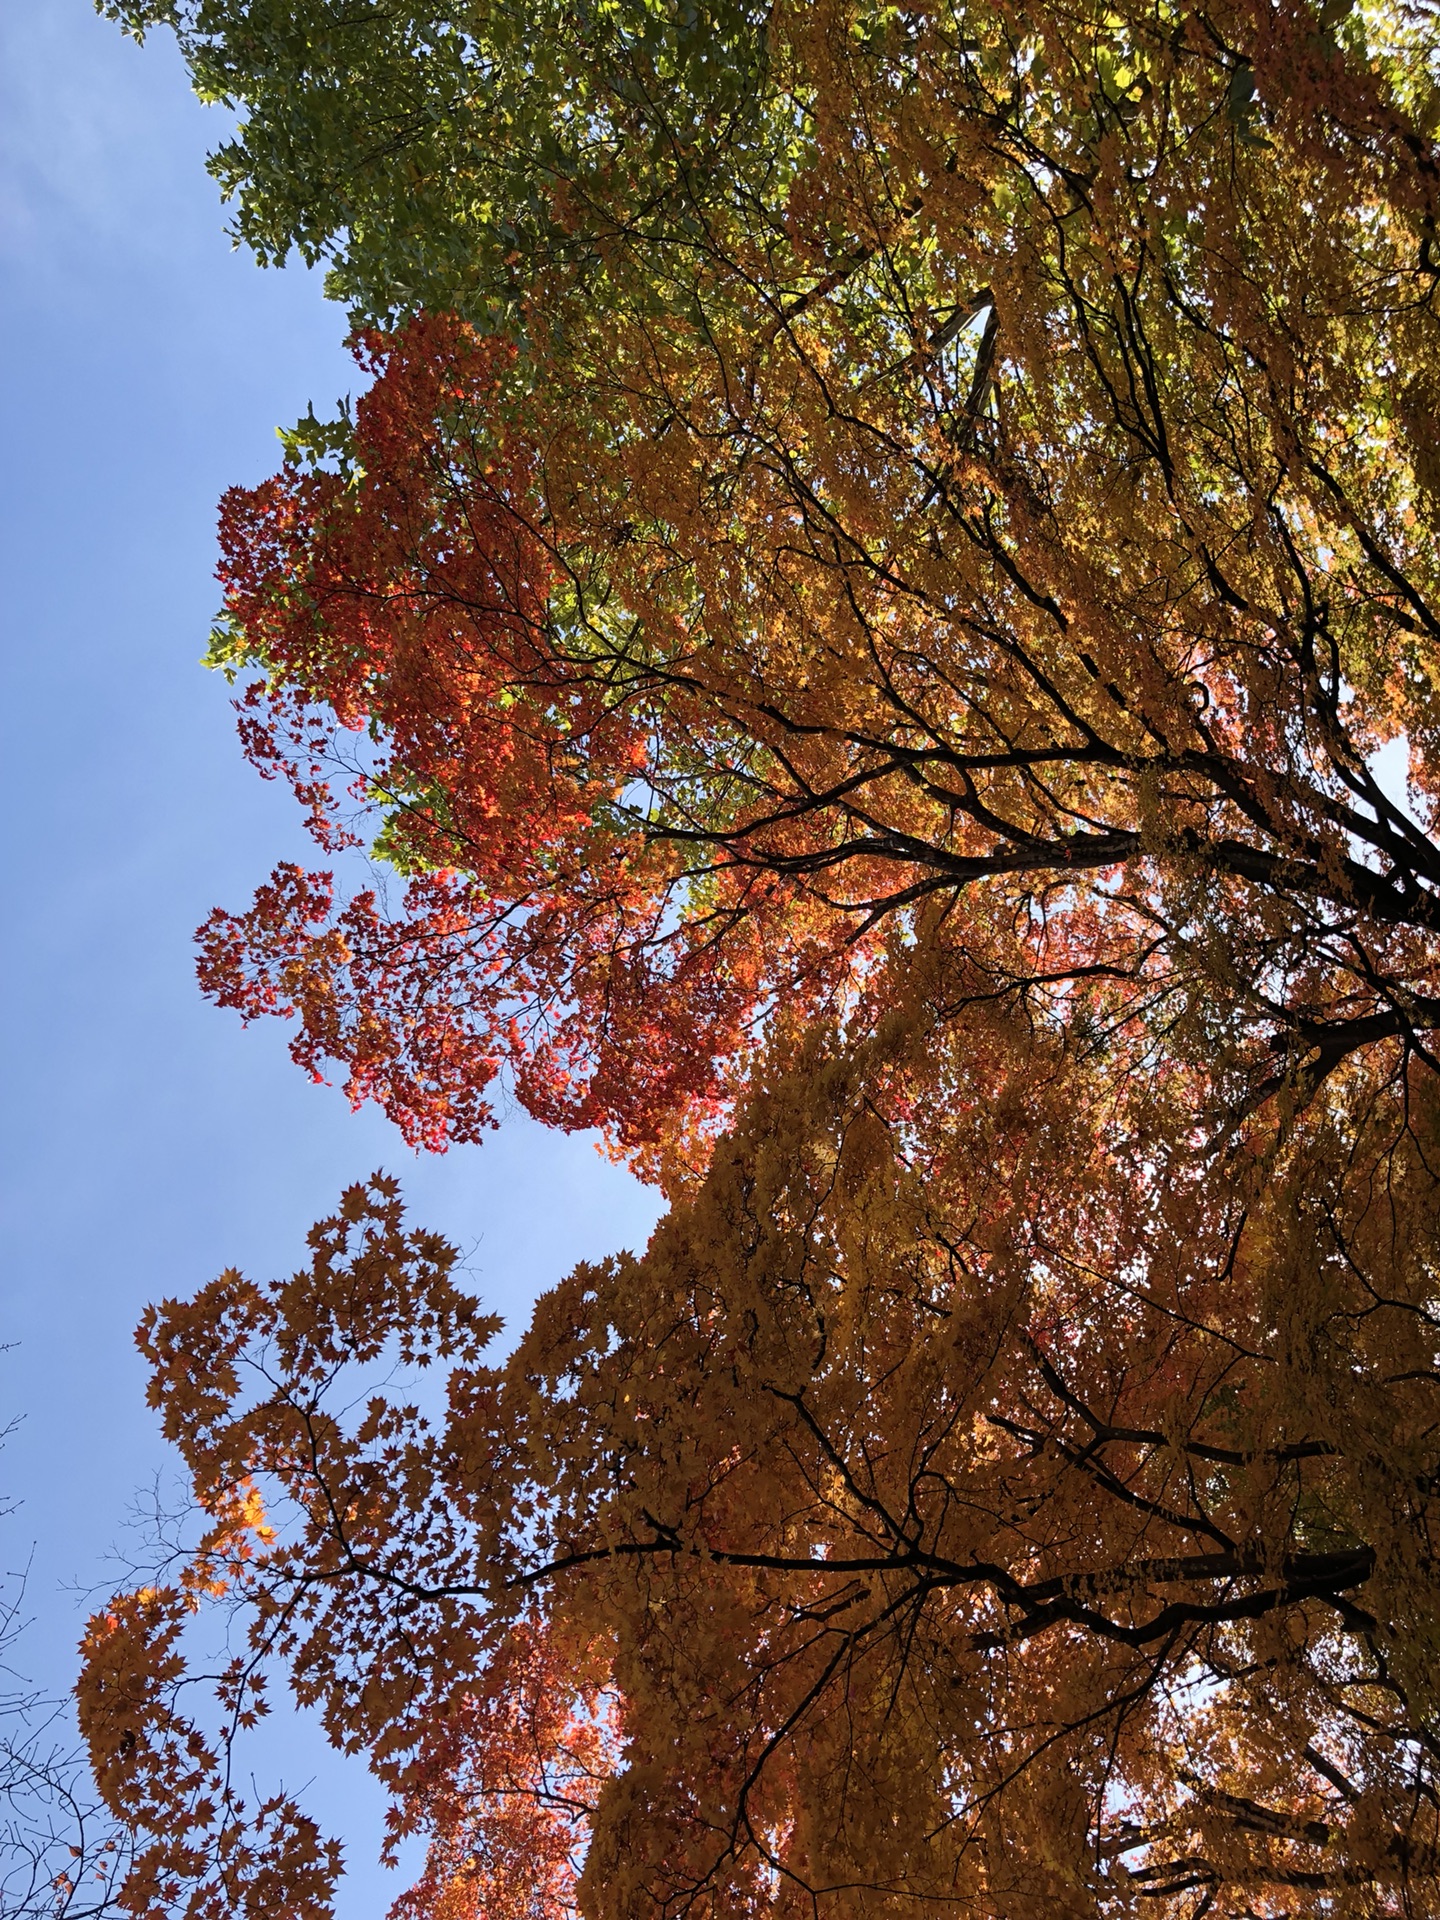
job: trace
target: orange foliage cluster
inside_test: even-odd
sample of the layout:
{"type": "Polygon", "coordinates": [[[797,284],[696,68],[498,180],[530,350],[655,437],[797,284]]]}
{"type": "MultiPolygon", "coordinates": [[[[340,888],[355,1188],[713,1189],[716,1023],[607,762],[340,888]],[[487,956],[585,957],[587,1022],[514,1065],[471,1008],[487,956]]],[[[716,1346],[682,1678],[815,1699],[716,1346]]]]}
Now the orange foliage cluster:
{"type": "Polygon", "coordinates": [[[226,660],[263,671],[246,696],[245,740],[262,767],[287,767],[326,846],[344,838],[324,769],[348,763],[406,893],[392,915],[368,891],[334,911],[329,877],[281,868],[245,914],[216,913],[204,931],[204,983],[241,1012],[298,1015],[295,1053],[315,1073],[332,1058],[417,1141],[472,1138],[488,1119],[484,1088],[507,1062],[525,1105],[550,1123],[604,1126],[628,1152],[716,1122],[777,1002],[848,1018],[878,963],[877,932],[947,902],[943,937],[1058,1012],[1104,977],[1106,1023],[1140,1005],[1259,1095],[1280,1056],[1330,1066],[1355,1044],[1420,1028],[1434,1007],[1440,866],[1428,836],[1374,777],[1369,756],[1403,730],[1417,797],[1434,790],[1434,558],[1429,526],[1429,145],[1365,99],[1349,67],[1308,75],[1305,115],[1280,85],[1301,84],[1295,43],[1255,40],[1253,76],[1276,72],[1271,134],[1250,135],[1226,64],[1180,42],[1130,48],[1131,92],[1082,168],[1066,147],[1096,131],[1074,90],[1094,76],[1063,38],[1034,47],[1033,124],[997,126],[920,55],[923,111],[899,103],[832,21],[795,45],[831,110],[787,205],[793,260],[767,268],[745,233],[719,234],[696,272],[707,324],[616,304],[601,341],[548,347],[541,284],[524,364],[455,321],[424,317],[361,350],[376,372],[332,472],[296,465],[225,506],[226,660]],[[837,225],[862,235],[840,271],[806,256],[837,225]],[[1396,395],[1385,369],[1420,369],[1396,395]]]}
{"type": "MultiPolygon", "coordinates": [[[[985,1002],[948,1023],[939,1060],[931,1005],[848,1058],[822,1037],[784,1047],[644,1257],[581,1269],[543,1299],[509,1362],[485,1364],[491,1323],[451,1287],[452,1249],[404,1230],[392,1183],[378,1178],[316,1233],[312,1267],[267,1290],[227,1277],[189,1303],[166,1302],[142,1331],[158,1404],[216,1524],[194,1564],[251,1617],[250,1644],[225,1681],[235,1700],[278,1657],[339,1745],[362,1751],[394,1795],[396,1832],[430,1834],[429,1867],[400,1911],[414,1914],[897,1913],[936,1903],[999,1913],[1186,1912],[1203,1896],[1231,1911],[1427,1907],[1440,1856],[1428,1756],[1436,1707],[1434,1274],[1440,1203],[1417,1144],[1436,1124],[1428,1085],[1408,1129],[1397,1099],[1305,1122],[1266,1163],[1147,1169],[1152,1129],[1182,1120],[1157,1093],[1124,1098],[1065,1044],[985,1002]],[[439,1420],[377,1386],[346,1416],[334,1361],[385,1357],[392,1342],[449,1367],[439,1420]],[[283,1545],[261,1541],[240,1513],[258,1476],[287,1516],[283,1545]],[[939,1071],[948,1091],[943,1128],[923,1123],[939,1071]]],[[[313,1911],[311,1834],[246,1823],[167,1706],[182,1589],[95,1623],[84,1703],[98,1752],[128,1733],[144,1743],[145,1819],[176,1882],[192,1860],[185,1838],[210,1821],[204,1897],[243,1911],[258,1859],[295,1914],[313,1911]]]]}

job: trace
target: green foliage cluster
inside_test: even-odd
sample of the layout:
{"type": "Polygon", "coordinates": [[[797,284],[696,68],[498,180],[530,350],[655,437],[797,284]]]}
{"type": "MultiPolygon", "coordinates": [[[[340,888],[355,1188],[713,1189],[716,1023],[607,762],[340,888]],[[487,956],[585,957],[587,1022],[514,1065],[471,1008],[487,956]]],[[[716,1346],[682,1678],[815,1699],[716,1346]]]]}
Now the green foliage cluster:
{"type": "Polygon", "coordinates": [[[713,202],[775,203],[777,174],[802,120],[797,107],[766,84],[766,12],[751,0],[542,0],[501,0],[462,9],[426,0],[362,7],[338,0],[298,8],[283,0],[104,0],[105,10],[136,35],[162,23],[176,30],[201,99],[239,109],[244,122],[210,162],[224,194],[236,203],[235,234],[265,263],[281,262],[293,248],[308,262],[331,261],[330,291],[364,324],[427,308],[454,311],[487,328],[518,328],[536,268],[562,266],[594,300],[619,251],[702,242],[704,215],[713,202]]]}

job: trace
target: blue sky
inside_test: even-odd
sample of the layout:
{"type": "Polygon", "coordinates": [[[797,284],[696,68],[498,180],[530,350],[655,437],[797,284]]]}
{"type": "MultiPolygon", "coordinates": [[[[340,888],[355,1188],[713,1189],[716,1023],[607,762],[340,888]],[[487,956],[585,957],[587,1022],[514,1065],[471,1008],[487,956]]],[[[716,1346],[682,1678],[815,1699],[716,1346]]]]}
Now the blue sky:
{"type": "MultiPolygon", "coordinates": [[[[191,974],[190,932],[212,904],[240,905],[277,858],[308,854],[288,796],[259,782],[238,756],[224,684],[198,667],[214,605],[214,505],[224,485],[260,478],[279,462],[274,427],[326,406],[351,383],[342,316],[304,271],[263,272],[231,248],[203,158],[222,126],[190,97],[173,45],[162,35],[139,51],[79,0],[0,0],[0,284],[4,426],[0,510],[0,752],[8,827],[0,995],[4,1018],[3,1113],[0,1408],[22,1421],[0,1457],[0,1486],[22,1504],[3,1532],[5,1567],[33,1557],[25,1667],[52,1689],[68,1685],[84,1612],[107,1581],[128,1506],[168,1462],[148,1411],[130,1332],[149,1299],[188,1292],[230,1263],[266,1275],[297,1264],[305,1230],[348,1182],[382,1165],[402,1176],[414,1215],[464,1246],[482,1298],[514,1321],[535,1292],[581,1259],[644,1241],[655,1200],[580,1141],[513,1119],[484,1147],[418,1161],[377,1113],[350,1114],[338,1090],[312,1087],[289,1062],[279,1024],[250,1029],[200,1001],[191,974]]],[[[381,1914],[398,1887],[373,1869],[379,1803],[360,1773],[325,1753],[313,1728],[289,1717],[268,1731],[256,1772],[311,1789],[315,1811],[350,1842],[343,1920],[381,1914]]]]}

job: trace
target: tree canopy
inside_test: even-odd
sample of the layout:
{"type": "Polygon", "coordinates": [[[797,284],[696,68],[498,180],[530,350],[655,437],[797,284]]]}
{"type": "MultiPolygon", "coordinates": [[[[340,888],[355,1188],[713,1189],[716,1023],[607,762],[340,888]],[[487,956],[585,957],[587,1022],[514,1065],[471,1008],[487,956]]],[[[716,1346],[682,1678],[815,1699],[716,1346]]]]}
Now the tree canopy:
{"type": "MultiPolygon", "coordinates": [[[[683,1107],[714,1099],[777,992],[835,1006],[870,971],[879,927],[939,900],[966,951],[1065,995],[1102,976],[1261,1087],[1281,1054],[1331,1062],[1353,1043],[1424,1025],[1436,874],[1434,849],[1369,769],[1375,747],[1404,733],[1419,794],[1432,784],[1433,513],[1433,159],[1418,95],[1424,50],[1391,21],[1387,59],[1360,49],[1367,23],[1265,15],[1220,30],[1207,16],[1038,16],[1030,31],[915,13],[878,26],[824,10],[768,23],[765,99],[805,105],[767,194],[681,198],[695,233],[642,229],[556,178],[551,197],[605,262],[519,249],[529,281],[518,342],[477,336],[463,318],[417,316],[362,347],[377,380],[350,422],[303,424],[283,475],[227,502],[225,663],[253,668],[251,750],[289,763],[322,823],[333,812],[317,766],[368,726],[379,757],[350,752],[410,894],[394,917],[363,898],[330,923],[327,881],[288,870],[209,936],[207,982],[241,1008],[298,1007],[306,1064],[337,1056],[416,1138],[474,1133],[487,1075],[517,1055],[522,1097],[545,1117],[607,1125],[634,1147],[683,1107]]],[[[422,250],[461,217],[449,203],[413,227],[422,250]]]]}
{"type": "Polygon", "coordinates": [[[221,1687],[233,1735],[258,1707],[266,1662],[281,1660],[338,1745],[364,1753],[393,1796],[395,1834],[428,1834],[430,1861],[403,1914],[900,1913],[935,1905],[983,1912],[1432,1911],[1435,1885],[1435,1184],[1421,1164],[1434,1121],[1387,1102],[1303,1120],[1284,1151],[1217,1181],[1211,1166],[1146,1170],[1157,1090],[1120,1092],[1058,1039],[987,1000],[937,1033],[924,1016],[845,1056],[818,1034],[775,1060],[644,1256],[581,1269],[547,1296],[508,1362],[484,1360],[496,1323],[454,1285],[454,1250],[404,1227],[393,1181],[354,1190],[312,1237],[312,1266],[269,1288],[228,1273],[189,1302],[165,1302],[141,1329],[154,1395],[211,1526],[178,1584],[124,1596],[93,1626],[82,1706],[102,1780],[118,1810],[156,1836],[134,1879],[139,1911],[166,1910],[193,1874],[192,1913],[314,1912],[324,1881],[319,1841],[293,1806],[246,1815],[227,1791],[229,1747],[179,1711],[179,1631],[202,1595],[229,1596],[252,1626],[221,1687]],[[397,1353],[444,1371],[444,1408],[422,1382],[383,1388],[397,1353]]]}
{"type": "Polygon", "coordinates": [[[220,1689],[233,1734],[275,1660],[433,1843],[411,1914],[723,1914],[1432,1912],[1437,1902],[1435,1072],[1440,1000],[1437,168],[1434,23],[1402,6],[1059,7],[436,9],[210,0],[110,8],[133,28],[172,21],[202,89],[245,115],[215,164],[261,257],[328,257],[371,385],[338,420],[300,422],[274,479],[225,499],[218,663],[236,679],[246,751],[292,783],[327,854],[367,844],[382,878],[355,891],[291,864],[201,930],[203,984],[246,1016],[289,1015],[295,1055],[432,1147],[484,1131],[498,1074],[548,1123],[598,1127],[673,1203],[650,1249],[549,1292],[510,1361],[483,1358],[495,1329],[380,1178],[316,1231],[311,1269],[270,1290],[232,1276],[146,1320],[153,1396],[192,1473],[206,1540],[177,1584],[121,1597],[92,1630],[82,1701],[103,1786],[140,1830],[136,1910],[318,1912],[335,1860],[289,1802],[243,1817],[227,1785],[229,1741],[180,1713],[184,1620],[208,1593],[244,1611],[251,1640],[220,1689]],[[377,1393],[350,1425],[324,1395],[396,1354],[446,1373],[443,1415],[377,1393]]]}

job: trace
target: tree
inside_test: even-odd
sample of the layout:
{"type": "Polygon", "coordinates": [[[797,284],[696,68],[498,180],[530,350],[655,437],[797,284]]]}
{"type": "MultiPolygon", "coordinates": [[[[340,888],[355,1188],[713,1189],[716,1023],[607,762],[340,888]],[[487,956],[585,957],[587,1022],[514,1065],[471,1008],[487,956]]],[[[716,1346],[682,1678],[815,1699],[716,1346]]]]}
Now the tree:
{"type": "Polygon", "coordinates": [[[1224,1066],[1237,1112],[1289,1075],[1312,1082],[1354,1046],[1422,1039],[1435,1007],[1436,857],[1424,824],[1434,781],[1433,194],[1422,47],[1403,17],[1338,23],[1305,14],[1039,16],[1026,36],[950,14],[876,26],[822,9],[769,22],[765,98],[805,99],[805,135],[759,201],[687,202],[691,241],[627,233],[600,287],[569,257],[534,252],[522,336],[512,349],[437,314],[363,345],[378,380],[351,423],[301,425],[286,472],[225,510],[227,615],[215,656],[237,672],[256,667],[246,738],[260,760],[291,765],[324,837],[337,832],[322,763],[348,760],[385,817],[379,848],[413,883],[397,915],[365,895],[331,919],[328,879],[281,870],[248,915],[218,917],[207,934],[206,983],[242,1011],[298,1010],[305,1063],[336,1057],[418,1139],[473,1135],[497,1064],[514,1060],[524,1101],[550,1120],[608,1126],[632,1150],[723,1106],[775,995],[840,1009],[870,975],[880,927],[947,901],[946,934],[1004,981],[1072,1008],[1079,982],[1107,980],[1102,1025],[1143,1005],[1148,1030],[1224,1066]],[[1376,747],[1404,736],[1418,827],[1371,770],[1376,747]]]}
{"type": "Polygon", "coordinates": [[[396,1833],[429,1831],[430,1866],[400,1911],[417,1914],[892,1913],[943,1905],[988,1913],[1435,1912],[1437,1901],[1436,1387],[1434,1085],[1306,1115],[1279,1151],[1216,1178],[1213,1165],[1146,1166],[1174,1090],[1118,1086],[1064,1040],[988,1000],[944,1028],[945,1109],[935,1119],[936,1027],[925,1012],[852,1051],[810,1039],[778,1049],[730,1131],[641,1258],[582,1268],[546,1297],[509,1361],[485,1364],[495,1322],[454,1286],[454,1249],[405,1229],[392,1181],[354,1190],[312,1236],[311,1267],[272,1287],[228,1274],[193,1299],[152,1309],[141,1332],[157,1405],[213,1524],[178,1587],[128,1596],[92,1628],[82,1705],[102,1785],[154,1834],[137,1911],[166,1910],[198,1860],[212,1868],[196,1913],[317,1912],[315,1835],[246,1823],[224,1786],[230,1763],[176,1708],[184,1610],[223,1592],[250,1625],[221,1693],[238,1724],[279,1657],[338,1745],[363,1753],[394,1795],[396,1833]],[[445,1367],[444,1409],[433,1386],[368,1387],[398,1360],[445,1367]]]}
{"type": "MultiPolygon", "coordinates": [[[[121,1913],[117,1898],[128,1868],[128,1837],[112,1820],[87,1777],[83,1756],[76,1752],[71,1701],[47,1698],[16,1669],[25,1630],[26,1574],[8,1573],[0,1586],[0,1911],[10,1920],[99,1920],[121,1913]]],[[[0,1519],[11,1519],[14,1506],[0,1506],[0,1519]]],[[[14,1422],[0,1432],[0,1443],[12,1433],[14,1422]]]]}
{"type": "Polygon", "coordinates": [[[292,866],[202,931],[204,984],[246,1015],[289,1013],[310,1071],[336,1061],[420,1143],[477,1136],[496,1073],[552,1124],[599,1126],[673,1201],[651,1250],[549,1294],[511,1362],[485,1365],[493,1324],[453,1285],[450,1251],[404,1229],[389,1182],[349,1194],[296,1279],[266,1290],[234,1276],[146,1321],[155,1400],[192,1470],[207,1541],[175,1588],[120,1597],[89,1639],[85,1724],[111,1804],[150,1836],[131,1888],[138,1910],[318,1912],[335,1862],[296,1806],[238,1807],[224,1737],[182,1712],[187,1611],[227,1594],[253,1630],[220,1695],[234,1733],[274,1659],[434,1843],[412,1912],[884,1912],[961,1901],[988,1913],[1433,1911],[1436,1903],[1435,1341],[1436,705],[1436,95],[1426,23],[1397,7],[805,10],[514,16],[213,3],[120,12],[177,21],[201,85],[250,115],[219,167],[261,252],[329,252],[373,384],[349,416],[300,423],[279,476],[226,499],[219,663],[238,678],[246,750],[293,783],[326,850],[363,837],[404,888],[395,905],[292,866]],[[449,1369],[443,1421],[378,1392],[350,1425],[322,1397],[396,1356],[449,1369]],[[1405,806],[1375,770],[1387,742],[1409,756],[1405,806]]]}

